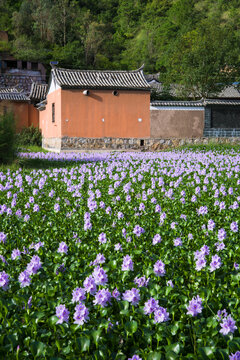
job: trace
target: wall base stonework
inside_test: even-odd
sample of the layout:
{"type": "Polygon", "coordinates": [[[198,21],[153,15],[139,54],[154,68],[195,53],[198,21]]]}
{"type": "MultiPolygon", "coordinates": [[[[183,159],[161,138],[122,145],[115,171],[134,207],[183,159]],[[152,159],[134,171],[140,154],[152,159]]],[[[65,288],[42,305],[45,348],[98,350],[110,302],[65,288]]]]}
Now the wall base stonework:
{"type": "Polygon", "coordinates": [[[116,150],[129,151],[133,150],[144,151],[155,151],[172,148],[176,148],[180,146],[194,144],[222,143],[235,144],[240,144],[240,137],[215,137],[217,138],[209,137],[194,138],[192,139],[188,138],[184,139],[176,138],[167,139],[145,138],[141,139],[135,138],[90,138],[65,137],[61,138],[43,138],[42,145],[44,149],[57,151],[64,150],[116,150]]]}

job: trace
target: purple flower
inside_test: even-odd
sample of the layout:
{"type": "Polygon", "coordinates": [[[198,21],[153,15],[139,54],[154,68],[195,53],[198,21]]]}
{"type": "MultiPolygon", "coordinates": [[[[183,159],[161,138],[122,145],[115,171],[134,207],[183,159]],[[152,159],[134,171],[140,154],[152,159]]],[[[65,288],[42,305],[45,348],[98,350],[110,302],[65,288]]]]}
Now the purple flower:
{"type": "Polygon", "coordinates": [[[59,212],[60,208],[60,206],[57,202],[54,206],[54,210],[55,212],[59,212]]]}
{"type": "Polygon", "coordinates": [[[114,249],[117,251],[122,251],[122,247],[120,243],[118,243],[114,245],[114,249]]]}
{"type": "Polygon", "coordinates": [[[118,290],[117,288],[113,290],[112,293],[112,297],[116,299],[116,300],[120,300],[121,296],[121,294],[118,290]]]}
{"type": "Polygon", "coordinates": [[[34,255],[31,260],[29,264],[27,265],[27,269],[26,269],[29,274],[32,275],[32,274],[36,274],[39,269],[41,268],[42,264],[40,259],[39,256],[35,255],[34,255]]]}
{"type": "Polygon", "coordinates": [[[98,291],[95,296],[95,300],[92,302],[96,305],[98,304],[104,307],[106,306],[108,302],[110,302],[112,296],[111,293],[108,289],[102,289],[98,291]]]}
{"type": "Polygon", "coordinates": [[[1,271],[3,272],[0,272],[0,286],[4,291],[7,290],[9,281],[9,276],[5,271],[1,271]]]}
{"type": "Polygon", "coordinates": [[[57,324],[62,324],[64,322],[68,322],[69,316],[69,312],[65,305],[60,304],[60,305],[56,307],[56,316],[60,319],[57,322],[57,324]]]}
{"type": "Polygon", "coordinates": [[[161,242],[162,240],[160,235],[158,234],[156,234],[153,238],[152,243],[153,245],[157,245],[156,244],[161,242]]]}
{"type": "Polygon", "coordinates": [[[151,297],[146,303],[145,301],[144,307],[144,311],[145,315],[151,314],[152,313],[159,308],[158,300],[155,300],[155,299],[151,297]]]}
{"type": "Polygon", "coordinates": [[[236,232],[238,231],[238,226],[237,222],[232,222],[230,225],[230,227],[231,231],[236,232]]]}
{"type": "Polygon", "coordinates": [[[140,291],[138,289],[134,288],[130,289],[132,290],[126,290],[124,294],[123,292],[123,300],[125,300],[132,303],[132,305],[137,305],[140,299],[140,291]]]}
{"type": "Polygon", "coordinates": [[[31,284],[31,280],[29,272],[26,270],[22,272],[21,272],[18,278],[18,279],[20,283],[21,288],[28,286],[31,284]]]}
{"type": "Polygon", "coordinates": [[[150,279],[148,278],[147,280],[145,276],[138,278],[137,276],[134,280],[134,283],[138,285],[138,287],[147,287],[148,283],[150,279]]]}
{"type": "Polygon", "coordinates": [[[196,262],[196,267],[194,268],[198,271],[199,271],[203,268],[206,267],[206,263],[207,263],[204,257],[204,256],[200,257],[199,257],[196,262]]]}
{"type": "Polygon", "coordinates": [[[160,260],[158,260],[154,265],[154,271],[157,276],[164,276],[166,272],[165,269],[165,264],[160,260]]]}
{"type": "Polygon", "coordinates": [[[101,233],[98,238],[98,240],[101,244],[105,244],[107,242],[107,238],[105,233],[101,233]]]}
{"type": "Polygon", "coordinates": [[[74,324],[82,325],[89,320],[89,311],[87,307],[82,303],[81,303],[77,305],[76,304],[74,316],[73,317],[75,321],[74,320],[74,324]]]}
{"type": "Polygon", "coordinates": [[[133,355],[133,357],[132,358],[128,358],[128,360],[142,360],[142,358],[141,358],[137,355],[133,355]]]}
{"type": "Polygon", "coordinates": [[[66,269],[64,265],[65,264],[61,264],[57,269],[56,271],[56,275],[58,275],[60,272],[63,273],[67,270],[66,269]]]}
{"type": "Polygon", "coordinates": [[[97,256],[93,263],[95,265],[105,263],[106,260],[103,254],[99,253],[98,255],[97,253],[97,256]]]}
{"type": "Polygon", "coordinates": [[[237,351],[234,355],[233,353],[229,356],[229,360],[240,360],[240,351],[237,351]]]}
{"type": "Polygon", "coordinates": [[[218,239],[219,241],[223,241],[226,237],[226,232],[222,227],[218,232],[218,239]]]}
{"type": "Polygon", "coordinates": [[[224,318],[220,324],[221,328],[220,333],[223,333],[221,334],[226,335],[230,333],[234,333],[234,332],[237,328],[235,324],[236,323],[232,317],[230,316],[232,315],[228,315],[228,316],[224,318]]]}
{"type": "Polygon", "coordinates": [[[33,208],[33,212],[39,212],[39,207],[36,203],[33,208]]]}
{"type": "Polygon", "coordinates": [[[212,260],[210,264],[210,272],[212,272],[221,267],[222,261],[221,263],[221,259],[218,255],[214,255],[211,260],[212,260]]]}
{"type": "Polygon", "coordinates": [[[133,262],[130,256],[128,255],[126,255],[123,259],[122,270],[125,271],[131,270],[132,272],[133,268],[133,262]]]}
{"type": "Polygon", "coordinates": [[[7,235],[5,233],[1,232],[0,233],[0,242],[1,242],[5,243],[6,241],[7,235]]]}
{"type": "Polygon", "coordinates": [[[217,315],[217,320],[220,321],[228,316],[228,314],[226,310],[227,309],[222,309],[224,310],[218,310],[217,315]]]}
{"type": "Polygon", "coordinates": [[[94,278],[91,276],[87,277],[84,281],[83,286],[84,284],[84,288],[86,292],[92,294],[90,295],[94,295],[96,292],[96,284],[94,278]]]}
{"type": "Polygon", "coordinates": [[[84,301],[86,298],[85,293],[85,289],[81,288],[77,288],[73,290],[72,295],[72,301],[73,303],[78,302],[84,301]]]}
{"type": "Polygon", "coordinates": [[[174,288],[174,285],[172,280],[168,280],[170,281],[167,281],[166,285],[167,283],[167,286],[169,286],[173,288],[174,288]]]}
{"type": "Polygon", "coordinates": [[[95,284],[98,285],[105,285],[108,281],[108,277],[105,271],[99,266],[97,266],[94,270],[92,276],[93,274],[94,281],[95,279],[95,284]]]}
{"type": "Polygon", "coordinates": [[[214,221],[210,219],[208,222],[208,231],[213,231],[213,230],[215,227],[215,222],[214,221]]]}
{"type": "Polygon", "coordinates": [[[146,232],[145,231],[141,226],[137,225],[136,225],[133,230],[133,233],[138,237],[140,237],[142,233],[146,232]]]}
{"type": "Polygon", "coordinates": [[[218,252],[224,249],[225,248],[225,244],[222,242],[218,242],[214,244],[216,247],[216,251],[218,252]]]}
{"type": "Polygon", "coordinates": [[[234,267],[237,271],[239,268],[239,264],[235,262],[234,263],[234,267]]]}
{"type": "Polygon", "coordinates": [[[204,256],[209,255],[210,251],[209,247],[206,245],[202,246],[202,248],[200,250],[200,251],[204,256]]]}
{"type": "Polygon", "coordinates": [[[12,251],[11,258],[13,260],[17,259],[15,258],[20,258],[21,256],[21,251],[19,249],[15,249],[12,251]]]}
{"type": "Polygon", "coordinates": [[[169,314],[166,309],[162,307],[158,307],[154,312],[154,323],[160,323],[168,321],[170,318],[169,319],[169,314]]]}
{"type": "Polygon", "coordinates": [[[59,253],[67,253],[68,251],[68,247],[66,243],[65,242],[61,242],[59,245],[59,247],[57,251],[59,253]]]}
{"type": "Polygon", "coordinates": [[[182,246],[182,242],[181,238],[176,238],[174,241],[174,246],[178,247],[176,246],[182,246]]]}
{"type": "Polygon", "coordinates": [[[188,312],[186,313],[193,316],[197,316],[200,313],[202,312],[202,300],[197,294],[197,297],[193,297],[193,299],[189,302],[189,306],[187,308],[188,312]]]}

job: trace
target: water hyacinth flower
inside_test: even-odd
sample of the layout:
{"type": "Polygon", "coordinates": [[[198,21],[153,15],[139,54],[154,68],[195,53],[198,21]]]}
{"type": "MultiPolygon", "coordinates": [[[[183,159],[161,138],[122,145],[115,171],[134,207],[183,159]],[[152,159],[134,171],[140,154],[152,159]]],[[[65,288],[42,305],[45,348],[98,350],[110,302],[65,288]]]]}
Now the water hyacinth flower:
{"type": "Polygon", "coordinates": [[[165,269],[165,264],[160,260],[158,260],[154,265],[154,273],[158,276],[164,276],[166,272],[165,269]]]}
{"type": "Polygon", "coordinates": [[[107,238],[105,233],[101,233],[98,238],[98,240],[101,244],[105,244],[107,242],[107,238]]]}
{"type": "Polygon", "coordinates": [[[160,235],[158,234],[156,234],[153,238],[152,243],[153,245],[157,245],[156,244],[161,242],[162,240],[160,235]]]}
{"type": "Polygon", "coordinates": [[[60,206],[57,202],[54,206],[54,210],[55,212],[59,212],[60,210],[60,206]]]}
{"type": "Polygon", "coordinates": [[[7,236],[4,232],[0,232],[0,242],[5,243],[6,241],[7,236]]]}
{"type": "Polygon", "coordinates": [[[204,256],[200,257],[199,257],[196,262],[196,267],[194,268],[198,271],[199,271],[206,267],[207,262],[206,261],[204,257],[204,256]]]}
{"type": "Polygon", "coordinates": [[[214,255],[211,260],[212,260],[210,264],[210,272],[212,272],[221,267],[222,264],[221,259],[218,255],[214,255]]]}
{"type": "Polygon", "coordinates": [[[116,300],[120,300],[121,298],[121,294],[118,290],[117,288],[113,290],[112,293],[112,297],[116,299],[116,300]]]}
{"type": "Polygon", "coordinates": [[[227,309],[222,309],[224,310],[219,310],[217,313],[217,320],[220,321],[228,316],[228,314],[226,310],[227,309]]]}
{"type": "Polygon", "coordinates": [[[136,225],[133,230],[133,233],[138,237],[140,237],[145,231],[141,226],[137,225],[136,225]]]}
{"type": "Polygon", "coordinates": [[[202,305],[202,300],[197,294],[197,296],[192,298],[192,299],[189,303],[188,307],[187,308],[188,312],[186,313],[189,315],[196,316],[201,313],[203,308],[202,305]]]}
{"type": "Polygon", "coordinates": [[[232,222],[230,225],[230,227],[231,231],[235,233],[238,232],[238,226],[237,222],[232,222]]]}
{"type": "Polygon", "coordinates": [[[93,274],[94,281],[95,279],[95,284],[98,285],[105,285],[108,281],[108,277],[106,273],[102,267],[98,266],[94,269],[92,276],[93,274]]]}
{"type": "Polygon", "coordinates": [[[127,255],[123,258],[122,271],[126,271],[130,270],[133,271],[133,262],[130,256],[128,255],[127,255]]]}
{"type": "Polygon", "coordinates": [[[239,264],[235,262],[234,265],[234,267],[237,271],[239,269],[240,265],[239,264]]]}
{"type": "Polygon", "coordinates": [[[21,251],[18,249],[14,249],[11,254],[11,259],[14,260],[17,258],[20,258],[21,256],[21,251]]]}
{"type": "Polygon", "coordinates": [[[3,272],[0,272],[0,288],[1,288],[5,291],[7,290],[9,282],[9,276],[5,271],[1,271],[3,272]]]}
{"type": "Polygon", "coordinates": [[[65,305],[60,304],[60,305],[56,307],[56,316],[57,316],[59,320],[58,319],[57,324],[62,324],[64,322],[68,322],[69,318],[69,312],[65,305]]]}
{"type": "Polygon", "coordinates": [[[160,323],[165,322],[169,320],[170,320],[169,314],[166,309],[162,307],[158,307],[154,312],[154,323],[160,323]]]}
{"type": "Polygon", "coordinates": [[[122,247],[120,243],[118,243],[114,245],[115,252],[116,251],[122,251],[122,247]]]}
{"type": "Polygon", "coordinates": [[[172,280],[168,280],[166,284],[168,286],[174,288],[174,285],[172,280]]]}
{"type": "Polygon", "coordinates": [[[225,230],[222,228],[218,231],[218,239],[219,241],[223,241],[226,237],[226,235],[227,235],[225,230]]]}
{"type": "Polygon", "coordinates": [[[155,300],[155,299],[151,297],[146,303],[145,301],[144,308],[144,314],[147,315],[151,314],[152,313],[159,308],[158,300],[155,300]]]}
{"type": "Polygon", "coordinates": [[[221,328],[220,333],[222,333],[224,335],[228,335],[230,333],[234,333],[234,332],[237,328],[235,324],[237,324],[236,323],[232,317],[231,316],[231,315],[226,316],[228,317],[223,318],[222,322],[220,324],[221,328]]]}
{"type": "Polygon", "coordinates": [[[87,307],[82,303],[81,303],[77,305],[76,304],[74,316],[73,317],[75,321],[74,320],[74,324],[82,325],[88,321],[89,319],[89,311],[87,307]]]}
{"type": "Polygon", "coordinates": [[[100,254],[97,254],[95,261],[94,259],[93,265],[95,265],[105,263],[106,260],[103,254],[99,253],[100,254]]]}
{"type": "Polygon", "coordinates": [[[234,355],[233,353],[229,356],[229,360],[240,360],[240,351],[237,351],[234,355]]]}
{"type": "Polygon", "coordinates": [[[175,247],[180,246],[182,246],[182,242],[181,238],[176,238],[174,241],[174,245],[175,247]]]}
{"type": "Polygon", "coordinates": [[[57,252],[60,253],[67,253],[68,251],[68,247],[66,243],[64,242],[60,242],[57,252]]]}
{"type": "Polygon", "coordinates": [[[81,302],[85,300],[86,298],[85,293],[85,289],[83,288],[77,288],[73,290],[72,295],[72,303],[79,302],[81,302]]]}
{"type": "Polygon", "coordinates": [[[142,360],[142,358],[141,358],[137,355],[133,355],[132,358],[128,358],[128,360],[142,360]]]}
{"type": "Polygon", "coordinates": [[[218,242],[214,244],[216,247],[216,251],[218,252],[224,249],[225,248],[225,244],[222,242],[218,242]]]}
{"type": "Polygon", "coordinates": [[[26,269],[27,271],[30,275],[35,274],[36,274],[38,270],[42,267],[42,264],[40,259],[39,256],[35,255],[34,255],[31,260],[29,264],[27,265],[27,269],[26,269]]]}
{"type": "Polygon", "coordinates": [[[134,288],[130,289],[132,290],[126,290],[123,294],[122,298],[127,301],[131,303],[133,304],[131,305],[137,305],[140,300],[140,291],[138,289],[134,288]]]}
{"type": "Polygon", "coordinates": [[[95,295],[95,300],[92,302],[96,305],[98,304],[104,307],[110,302],[112,296],[110,291],[107,289],[100,289],[95,295]]]}
{"type": "Polygon", "coordinates": [[[18,280],[20,283],[21,288],[28,286],[31,284],[31,280],[29,272],[25,270],[26,271],[21,272],[18,278],[18,280]]]}
{"type": "Polygon", "coordinates": [[[91,276],[87,277],[84,281],[83,286],[84,284],[84,288],[86,292],[92,294],[90,295],[94,295],[95,294],[97,289],[95,281],[93,277],[91,276]]]}
{"type": "Polygon", "coordinates": [[[134,282],[137,286],[138,284],[138,287],[147,287],[149,282],[150,278],[146,278],[145,276],[141,277],[138,278],[137,276],[134,280],[134,282]]]}

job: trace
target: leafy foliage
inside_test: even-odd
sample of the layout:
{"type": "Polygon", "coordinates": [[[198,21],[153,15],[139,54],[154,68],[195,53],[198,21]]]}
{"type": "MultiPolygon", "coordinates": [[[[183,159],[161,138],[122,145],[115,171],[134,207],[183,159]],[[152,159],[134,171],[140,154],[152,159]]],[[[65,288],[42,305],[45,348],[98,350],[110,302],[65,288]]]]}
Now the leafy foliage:
{"type": "Polygon", "coordinates": [[[38,129],[40,128],[34,127],[32,124],[32,126],[24,128],[18,135],[17,133],[17,138],[16,138],[18,145],[25,145],[29,146],[33,145],[40,146],[42,145],[42,138],[41,131],[38,129]]]}
{"type": "MultiPolygon", "coordinates": [[[[145,62],[145,72],[160,72],[160,80],[166,84],[175,83],[179,84],[179,97],[186,97],[190,93],[197,98],[217,93],[227,85],[240,80],[239,38],[240,8],[239,1],[183,0],[101,0],[97,1],[73,0],[29,0],[7,1],[0,0],[0,29],[8,31],[10,38],[10,44],[12,51],[18,58],[23,60],[42,61],[48,65],[50,60],[58,60],[60,65],[68,68],[129,69],[139,68],[145,62]]],[[[1,42],[0,48],[7,48],[10,46],[1,42]]]]}
{"type": "Polygon", "coordinates": [[[8,112],[0,116],[0,163],[8,163],[12,161],[15,157],[15,123],[14,116],[12,112],[8,112]]]}

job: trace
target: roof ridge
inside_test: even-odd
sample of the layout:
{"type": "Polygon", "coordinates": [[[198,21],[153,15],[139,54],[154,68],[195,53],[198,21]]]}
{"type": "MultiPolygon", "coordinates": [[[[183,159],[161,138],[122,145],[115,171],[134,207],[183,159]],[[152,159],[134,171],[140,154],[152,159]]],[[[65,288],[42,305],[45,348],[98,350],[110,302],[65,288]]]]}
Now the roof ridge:
{"type": "Polygon", "coordinates": [[[131,73],[142,72],[143,70],[143,68],[141,67],[137,69],[133,70],[98,70],[78,69],[70,69],[57,67],[52,68],[53,73],[55,70],[59,70],[69,72],[89,72],[106,73],[131,73]]]}

